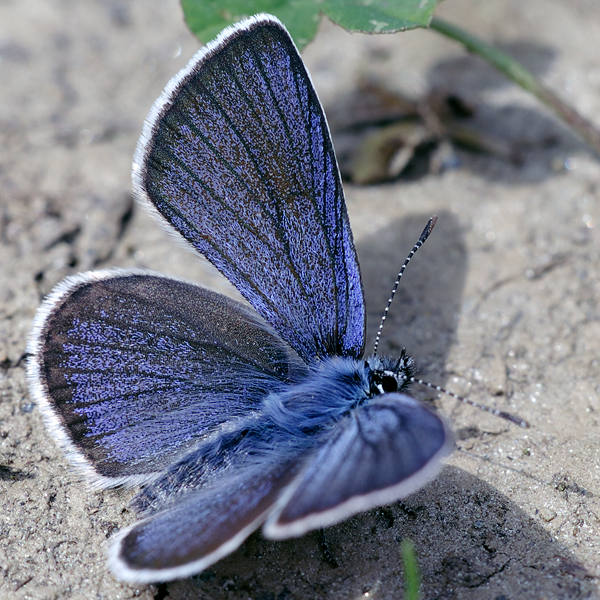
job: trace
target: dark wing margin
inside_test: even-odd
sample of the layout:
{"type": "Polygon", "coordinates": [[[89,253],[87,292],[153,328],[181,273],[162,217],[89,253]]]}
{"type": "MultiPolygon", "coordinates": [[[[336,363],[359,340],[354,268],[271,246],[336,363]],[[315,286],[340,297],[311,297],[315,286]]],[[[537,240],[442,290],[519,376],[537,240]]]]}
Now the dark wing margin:
{"type": "Polygon", "coordinates": [[[310,460],[306,468],[282,496],[277,506],[265,524],[263,531],[267,537],[278,539],[301,535],[308,531],[340,522],[355,514],[389,503],[413,493],[434,477],[441,468],[441,458],[449,452],[453,444],[453,434],[441,418],[420,402],[402,394],[394,393],[383,395],[354,410],[349,417],[340,421],[329,434],[327,441],[310,460]]]}
{"type": "Polygon", "coordinates": [[[167,87],[150,112],[134,158],[133,177],[135,195],[219,269],[231,281],[264,319],[308,362],[319,356],[335,355],[360,357],[364,349],[365,315],[362,285],[335,155],[324,113],[301,58],[284,26],[272,16],[258,15],[224,31],[216,40],[201,50],[167,87]]]}
{"type": "Polygon", "coordinates": [[[96,486],[134,485],[151,481],[166,467],[200,441],[218,433],[222,427],[260,412],[263,397],[301,378],[307,368],[297,355],[251,308],[191,283],[142,270],[113,270],[79,274],[60,283],[39,309],[28,345],[28,377],[33,396],[40,407],[49,428],[75,466],[96,486]]]}

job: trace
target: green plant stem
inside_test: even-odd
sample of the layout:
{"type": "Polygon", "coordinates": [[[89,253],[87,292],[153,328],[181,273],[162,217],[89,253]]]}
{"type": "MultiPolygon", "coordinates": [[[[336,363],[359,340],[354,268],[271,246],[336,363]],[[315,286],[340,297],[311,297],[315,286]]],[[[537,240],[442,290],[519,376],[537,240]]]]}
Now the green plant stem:
{"type": "Polygon", "coordinates": [[[535,76],[516,61],[493,45],[487,43],[467,31],[434,16],[429,27],[440,33],[463,44],[468,50],[479,55],[524,89],[533,94],[543,103],[550,108],[588,144],[589,144],[600,157],[600,131],[591,123],[584,118],[574,109],[565,103],[539,81],[535,76]]]}
{"type": "Polygon", "coordinates": [[[408,538],[401,541],[401,553],[404,570],[405,588],[404,600],[419,600],[420,582],[420,578],[417,559],[414,547],[412,543],[408,538]]]}

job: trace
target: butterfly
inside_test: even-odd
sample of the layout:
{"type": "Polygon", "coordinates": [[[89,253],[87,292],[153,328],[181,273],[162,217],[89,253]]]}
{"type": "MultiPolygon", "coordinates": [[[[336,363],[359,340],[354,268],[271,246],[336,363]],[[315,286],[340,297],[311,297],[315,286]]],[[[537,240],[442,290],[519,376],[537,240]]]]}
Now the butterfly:
{"type": "Polygon", "coordinates": [[[40,407],[48,427],[72,463],[95,487],[142,486],[132,503],[142,518],[112,538],[108,564],[119,579],[139,583],[163,581],[194,575],[233,551],[259,526],[267,538],[284,539],[334,524],[355,514],[397,500],[417,490],[437,474],[454,441],[450,428],[433,410],[405,393],[416,366],[403,351],[398,357],[363,356],[365,343],[365,307],[361,276],[334,151],[324,113],[302,59],[285,28],[274,16],[257,15],[226,29],[170,81],[148,115],[133,161],[134,194],[161,222],[214,264],[249,302],[245,305],[191,282],[142,269],[113,269],[74,275],[56,286],[37,312],[29,342],[28,378],[32,395],[40,407]]]}

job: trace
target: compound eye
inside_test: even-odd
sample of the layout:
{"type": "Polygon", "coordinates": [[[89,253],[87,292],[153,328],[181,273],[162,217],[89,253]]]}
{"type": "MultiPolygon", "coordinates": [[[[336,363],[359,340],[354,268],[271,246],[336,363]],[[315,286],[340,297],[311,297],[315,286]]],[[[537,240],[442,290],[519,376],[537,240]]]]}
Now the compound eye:
{"type": "Polygon", "coordinates": [[[396,392],[398,389],[398,385],[397,381],[394,377],[390,376],[384,375],[381,382],[382,387],[385,393],[396,392]]]}

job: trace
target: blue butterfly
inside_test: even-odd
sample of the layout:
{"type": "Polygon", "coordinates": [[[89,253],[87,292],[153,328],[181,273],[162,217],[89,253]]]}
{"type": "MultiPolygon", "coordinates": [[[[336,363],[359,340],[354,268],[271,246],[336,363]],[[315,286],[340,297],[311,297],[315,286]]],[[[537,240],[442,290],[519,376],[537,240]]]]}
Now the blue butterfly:
{"type": "Polygon", "coordinates": [[[66,279],[50,294],[38,311],[29,343],[28,379],[50,430],[75,466],[97,487],[144,486],[132,502],[143,518],[114,537],[108,561],[117,578],[138,583],[170,580],[195,574],[233,551],[259,526],[270,539],[287,538],[337,523],[357,513],[397,500],[420,488],[437,473],[453,442],[451,430],[431,409],[404,393],[415,370],[410,356],[364,358],[365,310],[361,277],[335,155],[324,113],[297,49],[282,24],[272,16],[258,15],[225,30],[170,81],[148,116],[133,162],[134,193],[159,219],[217,267],[247,299],[251,307],[186,281],[144,270],[113,270],[85,273],[66,279]]]}

